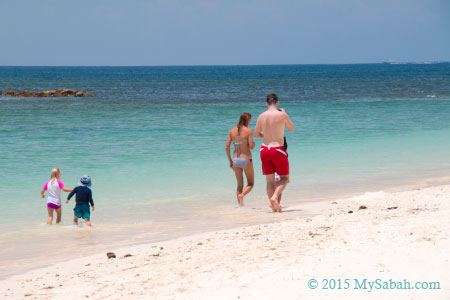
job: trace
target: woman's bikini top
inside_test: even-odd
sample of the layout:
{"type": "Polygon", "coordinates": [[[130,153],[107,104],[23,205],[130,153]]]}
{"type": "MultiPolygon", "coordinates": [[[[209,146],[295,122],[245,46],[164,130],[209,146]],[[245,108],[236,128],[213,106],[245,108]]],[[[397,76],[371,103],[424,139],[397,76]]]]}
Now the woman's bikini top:
{"type": "Polygon", "coordinates": [[[250,144],[247,142],[234,142],[233,140],[233,143],[235,147],[238,157],[240,156],[240,145],[243,144],[250,144]]]}
{"type": "Polygon", "coordinates": [[[240,154],[240,145],[243,144],[250,144],[247,142],[234,142],[232,143],[236,146],[235,147],[239,158],[240,154]]]}

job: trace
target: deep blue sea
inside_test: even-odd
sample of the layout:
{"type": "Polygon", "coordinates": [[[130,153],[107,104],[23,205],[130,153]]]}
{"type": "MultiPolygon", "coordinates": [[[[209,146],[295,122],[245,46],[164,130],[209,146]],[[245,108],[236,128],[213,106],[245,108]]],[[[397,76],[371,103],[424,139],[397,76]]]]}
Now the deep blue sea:
{"type": "Polygon", "coordinates": [[[416,186],[446,178],[450,170],[450,63],[435,64],[400,64],[241,66],[126,67],[0,67],[0,91],[24,89],[38,91],[62,88],[71,88],[95,93],[94,98],[16,98],[0,96],[0,242],[4,245],[0,251],[0,276],[50,262],[47,253],[60,248],[53,258],[73,256],[80,248],[94,251],[114,246],[167,238],[195,232],[265,221],[268,209],[258,149],[253,150],[256,179],[255,188],[246,199],[248,212],[235,214],[235,179],[225,155],[225,142],[228,129],[235,126],[242,111],[253,114],[253,127],[258,115],[265,110],[265,96],[269,93],[278,93],[281,107],[286,109],[296,127],[294,132],[286,132],[291,169],[291,183],[286,190],[282,204],[288,206],[304,202],[403,186],[416,186]],[[46,200],[40,198],[40,191],[55,166],[63,171],[62,181],[69,187],[76,186],[80,175],[89,174],[94,182],[92,187],[96,209],[92,214],[93,230],[71,227],[73,202],[63,206],[63,224],[51,228],[46,226],[46,200]]]}

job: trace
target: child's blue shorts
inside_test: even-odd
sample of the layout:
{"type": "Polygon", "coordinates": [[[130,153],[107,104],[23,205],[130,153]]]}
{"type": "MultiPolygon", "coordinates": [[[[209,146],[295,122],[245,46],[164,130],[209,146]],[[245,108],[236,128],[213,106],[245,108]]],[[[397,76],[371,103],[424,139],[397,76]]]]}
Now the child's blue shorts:
{"type": "Polygon", "coordinates": [[[81,205],[76,205],[74,209],[74,213],[75,217],[85,219],[90,219],[90,205],[88,204],[83,204],[81,205]]]}

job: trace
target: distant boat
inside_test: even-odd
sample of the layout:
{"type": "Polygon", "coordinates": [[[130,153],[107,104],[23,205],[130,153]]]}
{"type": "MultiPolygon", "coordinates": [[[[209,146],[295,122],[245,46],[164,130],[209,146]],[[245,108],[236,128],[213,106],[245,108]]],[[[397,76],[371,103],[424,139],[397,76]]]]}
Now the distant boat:
{"type": "Polygon", "coordinates": [[[390,64],[395,65],[401,64],[393,60],[389,60],[382,63],[386,64],[390,64]]]}

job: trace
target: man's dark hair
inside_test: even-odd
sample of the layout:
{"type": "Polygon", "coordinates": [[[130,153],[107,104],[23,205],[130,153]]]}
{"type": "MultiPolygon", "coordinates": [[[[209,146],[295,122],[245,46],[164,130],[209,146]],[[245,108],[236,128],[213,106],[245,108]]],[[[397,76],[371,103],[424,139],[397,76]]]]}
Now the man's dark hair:
{"type": "Polygon", "coordinates": [[[266,97],[266,101],[268,105],[273,105],[277,103],[278,102],[278,98],[276,94],[272,93],[274,94],[268,94],[266,97]]]}

